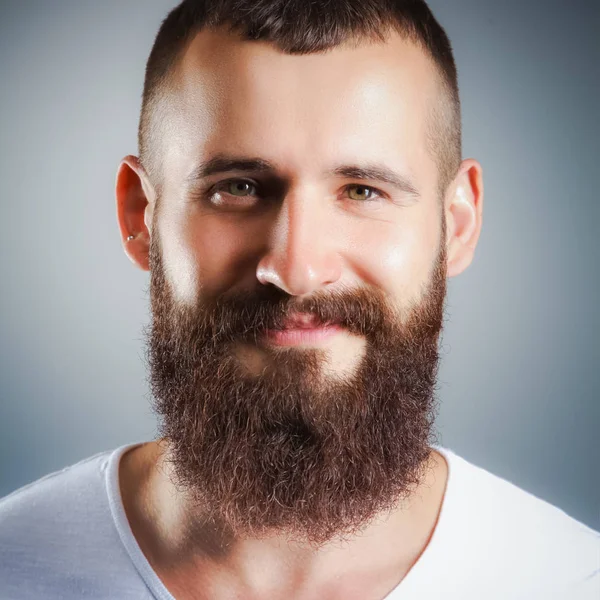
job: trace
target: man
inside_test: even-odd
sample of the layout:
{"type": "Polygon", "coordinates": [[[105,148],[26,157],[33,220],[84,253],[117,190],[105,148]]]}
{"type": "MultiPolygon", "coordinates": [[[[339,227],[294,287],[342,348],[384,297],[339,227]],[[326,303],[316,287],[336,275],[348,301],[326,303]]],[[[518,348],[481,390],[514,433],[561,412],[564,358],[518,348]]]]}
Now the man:
{"type": "Polygon", "coordinates": [[[140,157],[124,157],[116,179],[117,213],[125,251],[136,266],[149,271],[152,321],[147,333],[150,384],[161,424],[160,439],[97,455],[13,493],[0,503],[0,598],[348,599],[592,599],[600,590],[599,534],[552,506],[433,443],[436,373],[447,278],[461,273],[470,263],[481,230],[483,198],[482,171],[477,160],[461,160],[460,111],[455,67],[448,38],[422,0],[292,0],[188,0],[176,7],[163,23],[148,61],[139,133],[140,157]]]}

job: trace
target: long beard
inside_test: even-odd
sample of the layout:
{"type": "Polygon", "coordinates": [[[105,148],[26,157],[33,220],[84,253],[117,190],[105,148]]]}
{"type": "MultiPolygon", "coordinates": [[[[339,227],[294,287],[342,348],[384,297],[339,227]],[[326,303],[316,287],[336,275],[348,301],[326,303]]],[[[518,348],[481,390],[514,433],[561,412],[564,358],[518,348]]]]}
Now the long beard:
{"type": "Polygon", "coordinates": [[[151,389],[156,413],[161,417],[160,435],[167,440],[176,485],[183,487],[196,504],[207,523],[213,523],[232,536],[263,536],[275,531],[287,534],[289,538],[316,546],[358,532],[382,512],[396,508],[423,479],[433,440],[433,426],[436,410],[435,385],[439,361],[438,338],[442,328],[446,281],[446,249],[441,243],[428,288],[421,301],[404,316],[391,309],[380,291],[368,289],[321,292],[302,302],[272,287],[202,301],[195,307],[181,306],[174,302],[164,271],[158,235],[153,235],[150,252],[152,321],[146,333],[151,389]],[[259,376],[250,374],[231,350],[236,343],[255,344],[266,328],[277,329],[292,309],[317,315],[322,322],[335,321],[352,333],[366,338],[366,353],[353,373],[345,377],[323,376],[324,351],[313,349],[289,349],[274,356],[270,366],[259,376]]]}

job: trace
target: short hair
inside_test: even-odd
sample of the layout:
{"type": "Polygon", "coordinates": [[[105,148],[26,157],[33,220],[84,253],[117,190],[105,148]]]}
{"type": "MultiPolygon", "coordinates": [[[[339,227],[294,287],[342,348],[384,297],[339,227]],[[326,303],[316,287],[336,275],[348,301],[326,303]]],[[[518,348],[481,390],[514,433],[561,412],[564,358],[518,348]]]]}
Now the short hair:
{"type": "Polygon", "coordinates": [[[432,58],[437,68],[442,86],[441,99],[432,110],[432,116],[429,120],[428,147],[438,163],[438,184],[440,191],[444,191],[457,172],[461,159],[461,118],[456,67],[449,39],[424,0],[184,0],[168,14],[162,23],[147,61],[138,136],[139,156],[155,185],[160,187],[158,146],[161,92],[169,85],[169,78],[188,45],[202,28],[226,27],[246,40],[260,40],[272,43],[285,52],[291,54],[303,54],[323,52],[350,40],[359,41],[366,38],[384,41],[388,32],[393,31],[421,46],[432,58]]]}

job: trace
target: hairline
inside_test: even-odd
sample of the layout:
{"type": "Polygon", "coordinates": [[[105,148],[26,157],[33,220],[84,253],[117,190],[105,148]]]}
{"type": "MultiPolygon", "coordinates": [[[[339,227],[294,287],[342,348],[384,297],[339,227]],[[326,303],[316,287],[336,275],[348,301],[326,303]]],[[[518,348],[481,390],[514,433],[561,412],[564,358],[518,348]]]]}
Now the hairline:
{"type": "MultiPolygon", "coordinates": [[[[425,55],[433,67],[436,77],[436,100],[429,105],[426,118],[426,146],[429,153],[436,163],[438,180],[438,194],[442,196],[458,168],[461,156],[458,156],[458,164],[448,164],[453,153],[451,149],[444,151],[441,147],[449,143],[449,138],[455,138],[451,129],[458,127],[459,148],[457,153],[460,154],[460,98],[446,74],[425,43],[419,36],[400,24],[388,24],[384,31],[376,31],[371,34],[350,34],[339,43],[318,51],[301,54],[322,54],[346,44],[358,46],[364,43],[386,43],[390,34],[396,33],[404,40],[417,46],[425,55]]],[[[157,142],[151,150],[149,139],[156,136],[147,131],[149,124],[153,128],[157,122],[164,123],[169,115],[171,104],[168,100],[169,92],[177,87],[177,79],[182,73],[181,69],[186,52],[198,35],[207,30],[216,31],[226,29],[233,34],[237,32],[226,23],[215,25],[205,23],[191,30],[184,41],[173,55],[167,67],[154,84],[148,98],[144,98],[140,120],[139,145],[141,163],[149,177],[158,197],[162,192],[163,175],[162,152],[158,157],[157,142]],[[162,114],[162,118],[157,119],[157,114],[162,114]]],[[[266,40],[257,40],[274,46],[285,52],[277,42],[266,40]]],[[[246,42],[251,43],[255,40],[243,39],[246,42]]]]}

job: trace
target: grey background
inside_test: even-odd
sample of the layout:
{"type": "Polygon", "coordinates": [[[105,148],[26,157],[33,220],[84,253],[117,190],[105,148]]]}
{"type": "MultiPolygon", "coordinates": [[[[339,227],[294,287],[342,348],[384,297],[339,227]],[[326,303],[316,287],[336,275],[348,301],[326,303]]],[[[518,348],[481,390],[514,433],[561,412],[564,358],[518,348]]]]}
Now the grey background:
{"type": "MultiPolygon", "coordinates": [[[[599,530],[598,444],[600,372],[597,340],[599,295],[597,229],[600,217],[595,191],[598,168],[598,3],[581,1],[431,0],[430,5],[450,35],[459,67],[464,123],[464,155],[477,157],[484,166],[486,193],[482,234],[473,265],[461,276],[451,279],[440,378],[440,442],[467,458],[558,506],[578,519],[599,530]]],[[[171,0],[43,0],[0,3],[0,282],[0,495],[96,452],[154,436],[156,423],[149,408],[141,329],[148,321],[147,275],[132,266],[122,251],[115,215],[114,178],[120,157],[136,151],[136,131],[145,61],[160,22],[175,2],[171,0]]]]}

